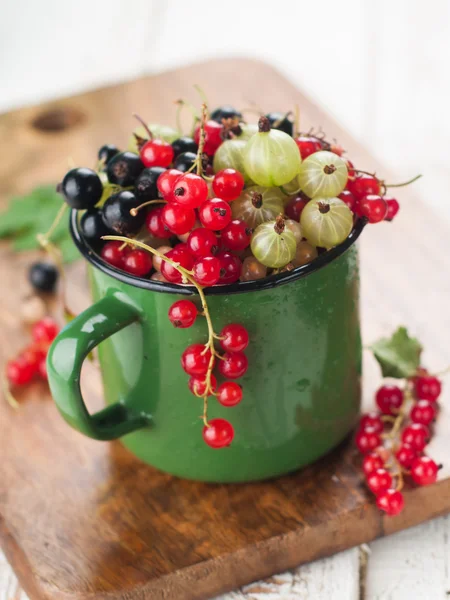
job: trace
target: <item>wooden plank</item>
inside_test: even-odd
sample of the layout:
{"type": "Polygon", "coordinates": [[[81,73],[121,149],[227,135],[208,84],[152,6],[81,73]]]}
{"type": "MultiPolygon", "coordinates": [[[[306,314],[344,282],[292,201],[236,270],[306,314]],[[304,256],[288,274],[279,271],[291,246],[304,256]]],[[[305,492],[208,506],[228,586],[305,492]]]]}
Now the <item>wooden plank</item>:
{"type": "MultiPolygon", "coordinates": [[[[174,480],[136,462],[119,444],[98,444],[68,429],[51,404],[42,401],[43,386],[31,388],[18,414],[0,406],[0,447],[2,458],[0,484],[0,534],[5,550],[31,598],[121,598],[205,598],[271,574],[393,532],[449,511],[450,480],[446,479],[430,489],[406,490],[407,508],[395,519],[383,519],[363,485],[356,452],[348,445],[301,473],[272,482],[242,486],[210,486],[174,480]],[[236,507],[231,523],[229,505],[236,507]]],[[[184,97],[196,101],[191,85],[202,73],[201,85],[207,89],[213,105],[227,100],[240,106],[257,92],[270,107],[301,105],[304,127],[320,123],[331,137],[338,138],[361,167],[382,169],[367,153],[316,106],[277,73],[260,62],[226,60],[207,63],[66,100],[56,104],[70,115],[81,115],[76,126],[58,133],[41,132],[31,125],[39,114],[52,107],[29,108],[0,118],[0,133],[17,140],[14,152],[4,152],[1,163],[0,194],[5,195],[27,190],[33,182],[57,180],[65,169],[68,150],[77,164],[90,164],[96,148],[107,140],[122,145],[133,122],[126,115],[135,111],[161,122],[170,122],[168,98],[184,97]],[[32,154],[28,170],[23,169],[24,160],[32,154]]],[[[433,219],[408,192],[401,195],[408,200],[396,224],[369,228],[363,235],[363,307],[365,340],[369,341],[382,333],[388,333],[402,321],[417,323],[415,328],[428,347],[445,357],[448,293],[438,271],[450,246],[450,236],[442,223],[433,219]],[[423,227],[429,227],[440,252],[422,242],[423,227]]],[[[14,313],[29,257],[14,257],[5,244],[1,245],[0,280],[13,282],[1,299],[1,336],[19,348],[22,341],[14,313]]],[[[70,296],[76,311],[88,304],[82,264],[70,269],[70,296]]],[[[379,377],[369,370],[366,377],[369,390],[378,384],[379,377]]]]}

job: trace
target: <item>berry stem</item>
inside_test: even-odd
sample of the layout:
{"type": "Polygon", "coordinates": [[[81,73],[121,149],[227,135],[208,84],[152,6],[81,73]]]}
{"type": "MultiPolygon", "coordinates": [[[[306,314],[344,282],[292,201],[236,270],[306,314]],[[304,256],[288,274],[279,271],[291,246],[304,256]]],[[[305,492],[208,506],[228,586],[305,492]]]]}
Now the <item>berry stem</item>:
{"type": "Polygon", "coordinates": [[[41,236],[49,241],[55,230],[65,213],[68,208],[68,203],[64,202],[58,211],[49,229],[46,233],[37,235],[39,242],[39,236],[41,236]]]}
{"type": "Polygon", "coordinates": [[[405,182],[400,183],[396,184],[392,184],[384,183],[383,181],[383,185],[387,188],[394,187],[403,187],[413,183],[422,177],[422,176],[423,175],[419,174],[417,175],[411,179],[405,182]]]}
{"type": "Polygon", "coordinates": [[[19,404],[12,394],[10,390],[8,385],[7,380],[4,374],[2,374],[1,377],[1,385],[3,393],[4,396],[9,405],[14,409],[18,409],[19,408],[19,404]]]}
{"type": "Polygon", "coordinates": [[[133,208],[129,211],[132,216],[137,216],[138,212],[143,208],[153,204],[163,203],[167,203],[167,201],[163,199],[154,199],[156,200],[151,200],[143,203],[137,207],[133,208]]]}
{"type": "MultiPolygon", "coordinates": [[[[180,116],[182,108],[185,107],[189,109],[192,115],[193,119],[191,130],[191,137],[193,137],[195,126],[199,118],[197,111],[194,105],[182,99],[180,99],[175,102],[178,106],[179,110],[177,113],[177,128],[180,124],[180,116]]],[[[179,130],[180,134],[182,133],[181,127],[179,130]]]]}
{"type": "Polygon", "coordinates": [[[145,122],[140,116],[135,113],[133,113],[133,117],[136,118],[143,127],[147,133],[149,137],[149,140],[153,140],[153,135],[147,124],[145,122]]]}
{"type": "Polygon", "coordinates": [[[207,107],[208,105],[208,100],[204,91],[198,84],[194,84],[194,88],[198,93],[201,99],[204,106],[207,107]]]}
{"type": "Polygon", "coordinates": [[[208,329],[208,340],[205,346],[205,353],[210,350],[211,356],[205,378],[205,391],[203,397],[204,408],[202,417],[205,425],[208,426],[207,413],[207,401],[208,395],[214,391],[211,384],[211,377],[216,356],[222,358],[217,352],[214,347],[215,334],[205,295],[202,286],[196,282],[192,272],[182,267],[177,263],[150,246],[142,242],[122,236],[108,235],[102,237],[103,240],[120,241],[136,246],[153,254],[170,264],[181,274],[183,278],[191,283],[196,289],[199,295],[201,302],[203,314],[206,320],[208,329]]]}
{"type": "Polygon", "coordinates": [[[205,126],[207,118],[207,108],[206,103],[203,103],[201,109],[201,115],[200,134],[198,150],[196,160],[197,175],[202,176],[203,171],[202,156],[204,148],[205,142],[205,126]]]}

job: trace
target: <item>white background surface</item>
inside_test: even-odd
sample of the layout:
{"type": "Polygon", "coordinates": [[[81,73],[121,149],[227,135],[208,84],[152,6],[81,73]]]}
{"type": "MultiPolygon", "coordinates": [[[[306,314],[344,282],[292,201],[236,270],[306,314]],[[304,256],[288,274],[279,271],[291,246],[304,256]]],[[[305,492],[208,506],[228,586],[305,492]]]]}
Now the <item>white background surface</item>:
{"type": "MultiPolygon", "coordinates": [[[[417,185],[428,210],[436,210],[441,218],[450,219],[450,149],[450,1],[424,2],[420,0],[326,0],[228,1],[170,0],[80,0],[69,2],[58,0],[3,0],[0,5],[0,112],[25,105],[196,61],[223,55],[253,56],[269,61],[334,115],[380,159],[405,179],[421,171],[426,177],[417,185]]],[[[356,548],[275,578],[272,583],[249,586],[245,592],[227,596],[228,600],[246,597],[255,600],[295,599],[324,600],[443,600],[450,596],[450,551],[449,547],[450,519],[443,518],[370,544],[366,574],[360,567],[361,550],[356,548]]],[[[16,581],[0,552],[0,600],[23,600],[16,581]]],[[[424,236],[432,238],[432,232],[424,231],[424,236]]],[[[0,140],[11,145],[14,140],[0,140]]]]}

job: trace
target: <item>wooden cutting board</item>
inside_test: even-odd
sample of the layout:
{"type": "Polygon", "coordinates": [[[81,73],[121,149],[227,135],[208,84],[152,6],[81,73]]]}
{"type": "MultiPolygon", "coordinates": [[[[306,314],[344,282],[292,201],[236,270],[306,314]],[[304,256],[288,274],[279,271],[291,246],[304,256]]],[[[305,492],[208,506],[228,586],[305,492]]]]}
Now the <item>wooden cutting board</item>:
{"type": "MultiPolygon", "coordinates": [[[[21,395],[21,407],[15,411],[3,401],[0,405],[0,538],[4,550],[30,598],[53,600],[182,599],[207,598],[272,574],[410,526],[450,511],[450,470],[443,469],[440,482],[428,488],[406,490],[406,508],[399,517],[387,518],[380,514],[363,484],[357,453],[348,443],[303,472],[264,483],[225,486],[194,483],[167,476],[135,460],[119,443],[93,442],[70,429],[57,413],[44,384],[35,383],[21,395]]],[[[153,122],[174,123],[174,100],[181,98],[200,103],[191,84],[200,83],[212,106],[227,102],[243,108],[253,101],[270,111],[300,106],[302,129],[320,125],[330,138],[336,137],[359,166],[392,177],[319,107],[266,64],[248,60],[223,60],[204,63],[37,107],[20,110],[0,117],[0,207],[4,207],[8,196],[26,191],[38,183],[57,182],[68,167],[68,156],[77,164],[92,165],[98,147],[107,141],[123,147],[134,124],[131,115],[134,111],[153,122]]],[[[425,362],[437,370],[450,361],[448,345],[450,290],[444,275],[450,250],[450,230],[407,190],[399,194],[403,208],[394,225],[384,224],[365,229],[362,244],[362,308],[365,343],[406,323],[426,346],[425,362]]],[[[16,256],[5,242],[0,245],[0,351],[2,363],[28,339],[16,315],[18,302],[28,291],[25,277],[27,266],[36,253],[16,256]]],[[[69,269],[69,297],[73,310],[80,311],[89,303],[82,261],[69,269]]],[[[441,463],[448,461],[449,416],[444,407],[430,451],[441,463]]],[[[98,374],[88,365],[83,384],[92,409],[102,405],[98,374]]],[[[367,402],[380,380],[375,366],[367,356],[364,385],[367,402]]]]}

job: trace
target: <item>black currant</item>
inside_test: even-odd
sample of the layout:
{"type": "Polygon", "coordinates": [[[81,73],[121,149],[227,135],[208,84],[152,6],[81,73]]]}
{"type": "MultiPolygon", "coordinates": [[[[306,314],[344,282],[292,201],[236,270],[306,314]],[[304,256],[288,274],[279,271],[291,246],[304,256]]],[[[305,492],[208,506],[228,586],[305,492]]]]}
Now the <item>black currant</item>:
{"type": "Polygon", "coordinates": [[[101,210],[91,209],[83,214],[80,223],[80,229],[85,239],[93,246],[99,245],[102,236],[110,234],[111,230],[106,226],[103,220],[102,212],[101,210]]]}
{"type": "Polygon", "coordinates": [[[210,115],[210,119],[220,123],[222,122],[222,119],[237,118],[242,119],[242,114],[237,110],[233,107],[229,105],[225,105],[218,108],[213,111],[210,115]]]}
{"type": "Polygon", "coordinates": [[[166,171],[166,169],[162,167],[151,167],[143,170],[136,180],[134,193],[141,204],[146,201],[159,198],[158,197],[157,181],[160,175],[166,171]]]}
{"type": "Polygon", "coordinates": [[[99,149],[98,154],[98,159],[104,162],[105,166],[109,161],[109,160],[119,153],[120,151],[115,145],[109,144],[105,144],[99,149]]]}
{"type": "Polygon", "coordinates": [[[137,154],[127,151],[116,155],[107,163],[107,174],[109,182],[124,187],[132,186],[137,178],[144,168],[144,166],[137,154]]]}
{"type": "Polygon", "coordinates": [[[291,136],[293,136],[293,122],[287,117],[285,113],[276,112],[272,112],[265,115],[269,120],[272,128],[280,130],[286,133],[291,136]]]}
{"type": "Polygon", "coordinates": [[[28,275],[29,280],[34,289],[40,292],[54,292],[59,275],[57,268],[52,264],[44,262],[35,262],[30,267],[28,275]]]}
{"type": "Polygon", "coordinates": [[[102,218],[107,228],[125,236],[131,235],[137,233],[144,223],[146,214],[144,210],[139,211],[135,217],[130,212],[130,210],[137,207],[140,203],[135,194],[129,191],[122,191],[117,194],[110,196],[102,207],[102,218]]]}
{"type": "Polygon", "coordinates": [[[76,168],[69,171],[65,176],[59,189],[64,196],[67,203],[70,207],[78,210],[90,208],[96,205],[102,196],[103,188],[101,181],[97,173],[91,169],[87,168],[76,168]]]}
{"type": "Polygon", "coordinates": [[[191,152],[196,154],[198,150],[198,146],[194,140],[190,137],[186,136],[179,138],[172,142],[172,146],[174,153],[175,159],[179,155],[186,152],[191,152]]]}
{"type": "Polygon", "coordinates": [[[174,168],[182,172],[188,171],[193,165],[196,159],[197,155],[192,152],[184,152],[177,157],[174,162],[174,168]]]}

